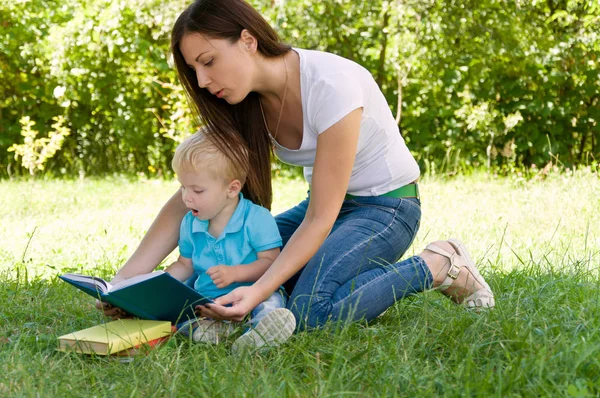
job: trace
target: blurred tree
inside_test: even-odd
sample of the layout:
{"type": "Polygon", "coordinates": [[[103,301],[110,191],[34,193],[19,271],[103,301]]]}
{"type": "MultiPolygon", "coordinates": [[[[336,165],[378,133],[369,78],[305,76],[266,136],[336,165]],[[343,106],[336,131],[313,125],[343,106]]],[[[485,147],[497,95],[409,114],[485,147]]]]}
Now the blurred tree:
{"type": "MultiPolygon", "coordinates": [[[[505,170],[552,161],[568,165],[598,161],[600,72],[598,62],[600,50],[600,4],[593,0],[539,0],[529,1],[489,0],[375,0],[368,2],[341,0],[318,2],[305,0],[256,0],[251,2],[274,25],[285,41],[297,47],[329,51],[354,60],[371,71],[386,96],[407,142],[424,169],[488,166],[505,170]]],[[[189,1],[185,0],[11,0],[0,5],[0,175],[23,172],[7,148],[22,141],[19,120],[28,115],[43,136],[52,131],[52,117],[63,116],[70,131],[60,152],[46,163],[45,172],[51,175],[66,174],[144,173],[151,175],[170,173],[169,163],[175,144],[198,127],[188,112],[185,96],[169,63],[169,33],[176,17],[189,1]]]]}
{"type": "MultiPolygon", "coordinates": [[[[186,2],[179,0],[164,1],[156,0],[71,0],[66,1],[38,0],[31,2],[11,2],[0,7],[4,22],[0,37],[8,38],[0,51],[2,74],[0,113],[5,131],[1,131],[0,148],[19,140],[19,120],[24,116],[30,116],[44,133],[50,130],[52,116],[63,114],[72,133],[65,141],[64,150],[47,168],[75,174],[124,173],[142,172],[152,174],[169,172],[169,161],[174,147],[181,138],[196,129],[196,124],[190,118],[185,97],[174,72],[168,63],[168,53],[170,29],[179,10],[183,9],[186,2]]],[[[13,160],[9,157],[5,162],[12,164],[13,160]]]]}

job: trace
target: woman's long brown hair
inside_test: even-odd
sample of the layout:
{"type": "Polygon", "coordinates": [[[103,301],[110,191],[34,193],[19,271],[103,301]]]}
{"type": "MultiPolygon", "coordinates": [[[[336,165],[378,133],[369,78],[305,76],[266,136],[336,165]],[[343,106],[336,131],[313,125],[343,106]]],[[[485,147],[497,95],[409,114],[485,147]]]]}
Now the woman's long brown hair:
{"type": "Polygon", "coordinates": [[[240,103],[231,105],[213,95],[207,90],[199,87],[196,74],[186,63],[179,47],[180,41],[185,34],[198,33],[211,38],[226,39],[234,43],[240,39],[242,30],[246,29],[257,39],[259,52],[266,57],[274,57],[281,56],[291,50],[290,46],[283,44],[274,30],[255,9],[243,0],[196,0],[178,18],[173,28],[171,38],[171,49],[179,78],[187,94],[192,110],[208,128],[217,146],[236,164],[243,163],[244,145],[248,150],[250,167],[247,180],[243,190],[244,195],[255,203],[270,209],[272,200],[271,171],[271,143],[261,115],[258,93],[252,92],[240,103]]]}

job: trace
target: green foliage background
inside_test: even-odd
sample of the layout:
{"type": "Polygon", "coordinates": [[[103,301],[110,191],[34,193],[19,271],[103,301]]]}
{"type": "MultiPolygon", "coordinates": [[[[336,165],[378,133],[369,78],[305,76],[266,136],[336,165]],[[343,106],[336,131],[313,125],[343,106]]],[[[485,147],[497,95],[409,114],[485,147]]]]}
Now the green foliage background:
{"type": "MultiPolygon", "coordinates": [[[[357,61],[373,73],[399,122],[402,133],[421,165],[430,172],[450,162],[458,167],[476,167],[484,165],[509,171],[517,167],[561,162],[566,165],[595,163],[600,157],[600,66],[600,4],[593,0],[474,1],[432,0],[357,1],[255,0],[251,2],[274,25],[285,41],[297,47],[329,51],[357,61]]],[[[12,144],[22,142],[20,119],[28,115],[42,135],[48,135],[55,116],[63,116],[71,132],[60,151],[44,168],[47,175],[92,175],[118,173],[170,174],[169,162],[176,144],[196,128],[168,57],[170,27],[189,1],[175,0],[10,0],[0,3],[0,176],[27,173],[7,150],[12,144]]]]}

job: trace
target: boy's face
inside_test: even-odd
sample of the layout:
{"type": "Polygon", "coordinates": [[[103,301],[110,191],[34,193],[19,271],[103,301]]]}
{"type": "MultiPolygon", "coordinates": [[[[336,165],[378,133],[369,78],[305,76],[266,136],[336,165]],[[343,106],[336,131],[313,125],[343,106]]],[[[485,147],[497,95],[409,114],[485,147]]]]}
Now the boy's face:
{"type": "Polygon", "coordinates": [[[194,216],[202,220],[210,220],[218,216],[221,212],[231,201],[238,193],[237,189],[232,189],[233,182],[227,183],[224,179],[216,178],[209,173],[200,171],[186,171],[177,175],[178,179],[182,186],[182,197],[185,204],[192,212],[194,216]]]}

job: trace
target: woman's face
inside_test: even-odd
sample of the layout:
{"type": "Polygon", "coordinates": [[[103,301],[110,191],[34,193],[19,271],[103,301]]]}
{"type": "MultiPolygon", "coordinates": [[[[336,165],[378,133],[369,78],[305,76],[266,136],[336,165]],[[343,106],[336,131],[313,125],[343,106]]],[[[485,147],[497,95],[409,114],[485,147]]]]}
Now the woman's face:
{"type": "Polygon", "coordinates": [[[243,41],[239,40],[233,43],[225,39],[214,39],[195,33],[190,33],[183,36],[179,45],[180,50],[188,66],[195,71],[199,87],[207,89],[212,94],[225,100],[230,104],[237,104],[245,98],[251,90],[252,84],[251,73],[253,64],[251,54],[243,41]]]}

